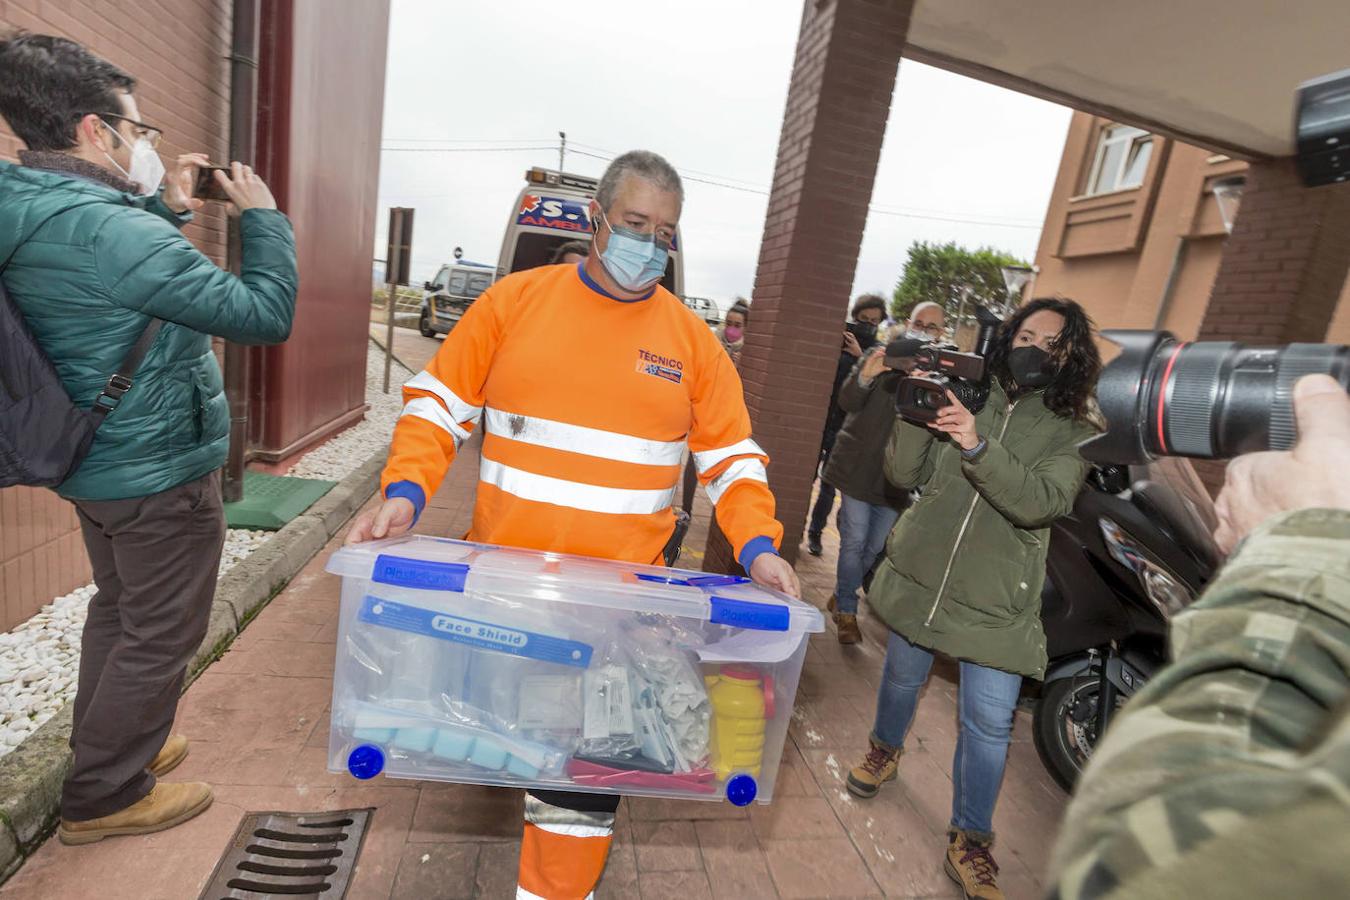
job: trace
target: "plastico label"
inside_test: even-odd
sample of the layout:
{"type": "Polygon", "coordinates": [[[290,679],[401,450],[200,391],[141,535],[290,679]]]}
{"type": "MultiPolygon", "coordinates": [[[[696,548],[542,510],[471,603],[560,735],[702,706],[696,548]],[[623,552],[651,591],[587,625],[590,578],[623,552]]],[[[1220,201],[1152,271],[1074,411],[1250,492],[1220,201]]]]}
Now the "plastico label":
{"type": "Polygon", "coordinates": [[[384,554],[376,558],[371,577],[374,582],[413,588],[462,592],[470,569],[468,564],[419,560],[384,554]]]}
{"type": "Polygon", "coordinates": [[[460,617],[375,597],[367,596],[363,601],[358,617],[364,623],[432,637],[481,649],[582,668],[588,667],[594,649],[589,644],[560,637],[522,630],[488,622],[460,617]]]}
{"type": "Polygon", "coordinates": [[[710,600],[710,621],[719,624],[750,629],[772,631],[787,631],[790,623],[790,613],[785,605],[759,603],[713,596],[710,600]]]}

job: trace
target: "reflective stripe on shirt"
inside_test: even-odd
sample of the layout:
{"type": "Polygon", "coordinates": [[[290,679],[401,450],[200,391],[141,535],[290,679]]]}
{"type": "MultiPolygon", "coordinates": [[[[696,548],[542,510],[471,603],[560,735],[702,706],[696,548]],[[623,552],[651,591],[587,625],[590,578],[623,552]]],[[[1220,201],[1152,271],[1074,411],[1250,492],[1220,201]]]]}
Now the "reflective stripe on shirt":
{"type": "Polygon", "coordinates": [[[746,439],[732,445],[693,453],[696,468],[701,475],[722,461],[732,457],[750,455],[763,456],[767,455],[759,445],[752,439],[746,439]]]}
{"type": "Polygon", "coordinates": [[[463,400],[435,376],[424,370],[405,383],[403,387],[424,391],[434,395],[440,399],[456,423],[477,422],[482,413],[482,407],[474,406],[463,400]]]}
{"type": "Polygon", "coordinates": [[[400,416],[414,416],[430,422],[451,435],[457,449],[463,441],[469,437],[469,432],[456,421],[437,400],[431,397],[417,397],[407,401],[400,416]]]}
{"type": "Polygon", "coordinates": [[[767,474],[763,461],[753,458],[739,460],[733,463],[723,472],[706,486],[707,493],[714,505],[718,503],[725,492],[734,482],[741,480],[750,480],[767,483],[767,474]]]}
{"type": "Polygon", "coordinates": [[[489,434],[533,445],[622,462],[662,466],[677,466],[682,461],[685,441],[655,441],[624,434],[486,408],[485,427],[489,434]]]}
{"type": "Polygon", "coordinates": [[[570,508],[598,513],[647,515],[668,510],[673,504],[676,488],[653,490],[634,490],[591,485],[533,473],[514,468],[484,457],[480,465],[480,480],[518,498],[570,508]]]}

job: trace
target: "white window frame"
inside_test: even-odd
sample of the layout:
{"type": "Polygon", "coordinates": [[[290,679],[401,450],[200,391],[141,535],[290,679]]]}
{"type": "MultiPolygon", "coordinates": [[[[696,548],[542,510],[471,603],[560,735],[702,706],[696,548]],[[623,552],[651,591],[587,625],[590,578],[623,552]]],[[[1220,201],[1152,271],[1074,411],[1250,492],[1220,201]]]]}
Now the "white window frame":
{"type": "Polygon", "coordinates": [[[1094,159],[1083,196],[1095,196],[1140,187],[1148,168],[1137,183],[1129,184],[1122,183],[1130,162],[1134,145],[1153,141],[1151,133],[1133,126],[1118,124],[1109,124],[1100,131],[1094,159]],[[1124,145],[1116,170],[1110,174],[1110,180],[1104,184],[1102,169],[1109,148],[1117,144],[1124,145]]]}

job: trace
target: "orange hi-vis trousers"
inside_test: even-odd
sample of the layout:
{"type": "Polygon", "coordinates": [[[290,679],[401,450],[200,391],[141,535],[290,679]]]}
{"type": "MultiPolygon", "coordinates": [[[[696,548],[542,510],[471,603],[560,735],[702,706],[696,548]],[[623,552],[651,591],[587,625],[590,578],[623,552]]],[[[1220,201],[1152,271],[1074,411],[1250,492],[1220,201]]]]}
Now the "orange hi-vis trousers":
{"type": "Polygon", "coordinates": [[[532,793],[526,793],[525,822],[518,877],[517,900],[585,900],[592,897],[605,867],[612,839],[618,796],[547,792],[539,793],[558,802],[586,808],[572,809],[550,803],[532,793]]]}

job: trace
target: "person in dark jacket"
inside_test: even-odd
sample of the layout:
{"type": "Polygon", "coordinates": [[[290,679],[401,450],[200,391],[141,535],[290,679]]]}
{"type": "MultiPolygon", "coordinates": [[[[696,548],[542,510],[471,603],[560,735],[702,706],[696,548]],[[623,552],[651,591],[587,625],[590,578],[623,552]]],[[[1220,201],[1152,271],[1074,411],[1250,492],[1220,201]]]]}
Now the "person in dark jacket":
{"type": "MultiPolygon", "coordinates": [[[[841,351],[836,367],[826,421],[821,443],[819,471],[823,471],[846,415],[838,402],[840,387],[864,352],[875,344],[878,329],[886,314],[886,300],[878,294],[865,294],[858,297],[850,312],[851,321],[843,333],[841,351]]],[[[835,499],[836,488],[821,477],[818,495],[812,509],[807,530],[808,553],[819,557],[823,551],[821,538],[835,499]]]]}
{"type": "Polygon", "coordinates": [[[946,318],[940,305],[930,302],[917,305],[905,325],[905,335],[884,347],[873,347],[859,360],[839,389],[838,404],[847,413],[824,470],[823,480],[837,488],[842,498],[838,515],[840,542],[835,591],[827,607],[834,617],[839,643],[850,644],[862,640],[857,621],[857,593],[901,512],[909,506],[909,492],[890,483],[885,474],[885,451],[896,417],[894,397],[897,383],[914,367],[914,352],[933,335],[941,335],[946,318]]]}
{"type": "Polygon", "coordinates": [[[887,451],[886,474],[898,488],[924,487],[922,495],[902,517],[888,539],[886,555],[868,593],[869,607],[892,629],[878,698],[876,719],[866,759],[848,773],[847,786],[857,797],[873,797],[885,782],[895,779],[903,744],[936,651],[960,661],[960,727],[953,765],[954,794],[945,869],[970,899],[1001,900],[992,854],[992,817],[1000,786],[1022,677],[1042,678],[1046,663],[1045,638],[1039,616],[1050,524],[1070,511],[1088,470],[1078,446],[1095,433],[1092,393],[1101,366],[1090,319],[1079,305],[1066,299],[1039,299],[1022,307],[1001,329],[989,358],[993,381],[987,404],[974,415],[952,395],[930,428],[897,419],[887,451]]]}
{"type": "Polygon", "coordinates": [[[222,271],[178,232],[203,202],[191,197],[202,155],[179,156],[168,174],[156,151],[162,132],[142,120],[130,76],[67,39],[22,33],[0,41],[0,114],[25,145],[18,166],[0,161],[0,259],[5,287],[76,405],[88,408],[153,319],[163,321],[130,389],[100,427],[84,462],[56,491],[75,504],[98,590],[85,623],[71,740],[75,760],[62,789],[60,839],[67,843],[89,843],[110,835],[148,833],[173,826],[202,812],[213,799],[207,784],[158,782],[187,754],[187,740],[170,732],[187,665],[206,632],[225,532],[219,475],[227,450],[229,415],[210,335],[248,344],[286,340],[292,323],[298,279],[292,228],[260,178],[239,164],[214,176],[229,197],[243,242],[240,277],[222,271]]]}

